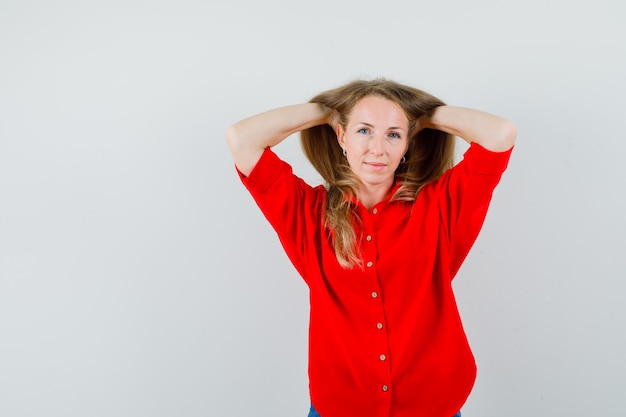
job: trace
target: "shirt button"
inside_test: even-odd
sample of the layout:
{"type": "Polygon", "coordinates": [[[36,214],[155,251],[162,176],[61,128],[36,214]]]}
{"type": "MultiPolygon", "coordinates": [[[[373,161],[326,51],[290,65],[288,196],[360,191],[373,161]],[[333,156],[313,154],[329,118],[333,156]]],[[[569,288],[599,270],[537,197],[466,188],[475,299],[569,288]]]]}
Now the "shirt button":
{"type": "Polygon", "coordinates": [[[367,234],[366,239],[368,242],[372,240],[372,239],[371,235],[368,235],[367,234]]]}
{"type": "Polygon", "coordinates": [[[374,208],[372,211],[373,214],[377,214],[378,210],[377,208],[374,208]]]}
{"type": "Polygon", "coordinates": [[[380,329],[379,330],[383,328],[383,324],[379,322],[380,323],[377,323],[376,327],[378,328],[376,329],[380,329]]]}
{"type": "Polygon", "coordinates": [[[390,388],[386,385],[383,385],[382,387],[382,391],[387,392],[389,389],[390,388]]]}
{"type": "Polygon", "coordinates": [[[371,294],[372,298],[376,298],[378,297],[378,293],[375,291],[374,290],[371,294]]]}
{"type": "Polygon", "coordinates": [[[386,355],[382,354],[381,354],[379,358],[380,358],[381,361],[385,361],[386,359],[386,355]]]}
{"type": "Polygon", "coordinates": [[[373,263],[373,261],[372,263],[371,261],[367,263],[367,267],[372,267],[373,263]]]}

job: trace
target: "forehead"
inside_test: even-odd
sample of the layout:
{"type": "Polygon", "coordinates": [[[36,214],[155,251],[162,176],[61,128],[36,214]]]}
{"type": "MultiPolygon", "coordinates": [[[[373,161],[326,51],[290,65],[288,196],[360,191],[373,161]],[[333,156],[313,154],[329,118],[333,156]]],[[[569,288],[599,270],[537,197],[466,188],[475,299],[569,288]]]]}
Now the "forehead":
{"type": "Polygon", "coordinates": [[[375,125],[401,127],[408,127],[408,120],[405,114],[399,105],[392,101],[379,96],[370,95],[363,98],[357,102],[350,116],[350,123],[366,123],[375,125]]]}

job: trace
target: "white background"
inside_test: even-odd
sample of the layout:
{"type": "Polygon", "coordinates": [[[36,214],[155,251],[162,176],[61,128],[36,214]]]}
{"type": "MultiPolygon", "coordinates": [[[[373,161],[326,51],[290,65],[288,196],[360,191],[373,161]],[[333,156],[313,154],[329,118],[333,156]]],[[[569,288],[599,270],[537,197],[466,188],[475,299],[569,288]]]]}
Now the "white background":
{"type": "MultiPolygon", "coordinates": [[[[587,416],[620,415],[626,392],[626,267],[625,186],[626,36],[624,3],[618,0],[434,1],[319,0],[315,1],[61,1],[1,0],[0,5],[0,417],[59,416],[306,416],[309,404],[306,369],[308,299],[306,287],[284,255],[276,237],[237,178],[223,136],[229,123],[269,108],[308,100],[312,95],[356,78],[383,76],[427,90],[450,104],[481,108],[516,122],[520,135],[508,169],[497,191],[483,231],[455,283],[460,309],[480,370],[475,388],[463,411],[465,417],[587,416]]],[[[303,159],[295,136],[276,150],[312,183],[319,179],[303,159]]]]}

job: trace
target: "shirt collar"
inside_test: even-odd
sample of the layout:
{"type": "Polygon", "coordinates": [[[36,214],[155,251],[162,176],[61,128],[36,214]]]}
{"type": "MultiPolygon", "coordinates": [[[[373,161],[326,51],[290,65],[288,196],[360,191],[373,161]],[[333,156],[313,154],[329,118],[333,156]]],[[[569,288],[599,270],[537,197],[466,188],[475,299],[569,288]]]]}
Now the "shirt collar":
{"type": "MultiPolygon", "coordinates": [[[[399,178],[395,178],[394,182],[387,197],[374,205],[374,206],[378,206],[382,204],[387,204],[391,198],[395,194],[402,184],[402,182],[399,178]]],[[[345,196],[345,201],[346,201],[356,206],[360,206],[362,205],[355,195],[345,196]]]]}

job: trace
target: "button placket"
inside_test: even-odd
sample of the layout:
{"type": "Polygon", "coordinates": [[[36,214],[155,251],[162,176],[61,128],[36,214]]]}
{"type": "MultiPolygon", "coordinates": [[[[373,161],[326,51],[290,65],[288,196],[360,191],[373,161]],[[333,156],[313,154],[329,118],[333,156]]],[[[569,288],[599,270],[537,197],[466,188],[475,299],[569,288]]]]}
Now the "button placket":
{"type": "Polygon", "coordinates": [[[373,226],[370,221],[364,221],[364,229],[363,231],[365,236],[364,239],[364,253],[366,261],[365,265],[368,269],[374,267],[374,262],[377,256],[376,249],[375,245],[370,244],[373,240],[373,226]]]}
{"type": "Polygon", "coordinates": [[[379,372],[379,388],[382,392],[386,393],[390,391],[391,384],[390,383],[391,379],[389,364],[389,358],[386,349],[388,345],[388,336],[385,330],[385,316],[383,303],[381,289],[376,269],[377,251],[374,231],[376,228],[375,224],[379,221],[378,215],[381,214],[378,207],[374,207],[364,216],[363,231],[363,245],[364,264],[365,268],[364,272],[368,279],[370,290],[369,296],[373,303],[372,307],[375,311],[374,320],[372,331],[376,332],[376,343],[372,346],[374,355],[372,359],[380,364],[377,372],[379,372]]]}

